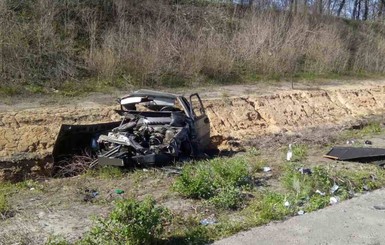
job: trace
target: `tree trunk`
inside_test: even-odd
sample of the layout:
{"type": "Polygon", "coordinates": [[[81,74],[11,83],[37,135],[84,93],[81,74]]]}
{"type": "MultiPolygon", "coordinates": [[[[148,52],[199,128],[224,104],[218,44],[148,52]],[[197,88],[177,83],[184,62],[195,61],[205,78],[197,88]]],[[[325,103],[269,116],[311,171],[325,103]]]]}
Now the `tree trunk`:
{"type": "Polygon", "coordinates": [[[364,20],[366,21],[368,19],[369,7],[369,0],[365,0],[364,12],[363,19],[364,20]]]}
{"type": "Polygon", "coordinates": [[[342,10],[344,7],[346,0],[342,0],[340,4],[337,12],[337,16],[340,17],[342,10]]]}
{"type": "Polygon", "coordinates": [[[352,20],[356,19],[357,12],[358,0],[355,0],[354,3],[353,10],[352,14],[351,19],[354,19],[352,20]]]}
{"type": "Polygon", "coordinates": [[[380,20],[381,18],[383,13],[383,9],[385,5],[385,0],[381,0],[379,4],[378,12],[378,16],[380,20]]]}
{"type": "Polygon", "coordinates": [[[359,20],[360,19],[361,9],[361,2],[363,1],[359,0],[358,1],[358,5],[357,16],[356,20],[359,20]]]}
{"type": "Polygon", "coordinates": [[[322,0],[318,0],[318,13],[321,15],[323,11],[323,1],[322,0]]]}

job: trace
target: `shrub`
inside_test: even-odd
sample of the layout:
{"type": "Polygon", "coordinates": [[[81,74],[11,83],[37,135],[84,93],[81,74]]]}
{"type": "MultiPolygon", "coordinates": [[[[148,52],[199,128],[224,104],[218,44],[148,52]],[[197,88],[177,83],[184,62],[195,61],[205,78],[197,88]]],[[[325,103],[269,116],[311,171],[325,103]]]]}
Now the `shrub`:
{"type": "MultiPolygon", "coordinates": [[[[254,213],[254,219],[259,223],[266,223],[272,220],[280,220],[288,215],[294,211],[291,207],[286,207],[285,204],[286,201],[289,201],[285,196],[279,193],[275,192],[270,192],[262,194],[260,198],[254,200],[252,204],[249,207],[247,211],[254,213]]],[[[293,203],[290,199],[290,203],[293,204],[293,203]]]]}
{"type": "Polygon", "coordinates": [[[160,239],[166,225],[171,219],[170,211],[163,207],[157,206],[155,201],[151,198],[147,198],[143,201],[132,200],[130,199],[121,201],[117,203],[114,209],[106,219],[98,218],[97,223],[80,243],[81,244],[154,244],[160,239]]]}
{"type": "Polygon", "coordinates": [[[188,165],[184,167],[181,174],[177,179],[173,187],[174,190],[187,197],[202,199],[208,199],[214,197],[223,190],[227,190],[238,187],[246,186],[250,180],[250,175],[246,161],[242,158],[217,158],[212,160],[199,162],[193,165],[188,165]]]}
{"type": "Polygon", "coordinates": [[[234,186],[229,185],[222,188],[218,191],[218,194],[211,198],[210,201],[216,208],[225,209],[235,209],[239,207],[242,203],[242,197],[241,192],[239,188],[234,186]]]}
{"type": "Polygon", "coordinates": [[[309,197],[314,194],[315,190],[319,190],[322,192],[328,192],[330,188],[331,188],[333,184],[333,180],[326,168],[322,166],[318,166],[312,169],[312,175],[304,174],[298,171],[298,165],[289,165],[285,170],[282,178],[282,182],[284,186],[290,191],[294,192],[298,199],[304,199],[309,197]]]}

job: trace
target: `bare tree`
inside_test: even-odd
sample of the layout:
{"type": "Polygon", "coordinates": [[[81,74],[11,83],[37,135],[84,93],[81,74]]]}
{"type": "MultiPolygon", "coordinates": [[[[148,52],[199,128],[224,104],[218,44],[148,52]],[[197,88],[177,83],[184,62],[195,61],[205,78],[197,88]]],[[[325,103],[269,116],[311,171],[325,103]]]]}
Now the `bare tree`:
{"type": "Polygon", "coordinates": [[[343,8],[344,8],[346,0],[342,0],[340,4],[337,12],[337,16],[340,16],[343,8]]]}

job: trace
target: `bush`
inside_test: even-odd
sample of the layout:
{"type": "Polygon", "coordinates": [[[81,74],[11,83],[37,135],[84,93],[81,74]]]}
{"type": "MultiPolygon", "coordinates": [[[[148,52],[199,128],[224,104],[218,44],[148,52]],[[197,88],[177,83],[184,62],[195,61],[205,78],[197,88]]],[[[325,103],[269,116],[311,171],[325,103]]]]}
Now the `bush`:
{"type": "Polygon", "coordinates": [[[279,193],[275,192],[269,192],[267,193],[263,193],[260,198],[255,199],[251,205],[249,206],[247,211],[251,212],[251,214],[258,224],[266,223],[272,220],[280,220],[288,215],[294,211],[291,207],[286,207],[285,204],[286,201],[289,201],[291,205],[293,204],[292,200],[288,199],[283,195],[279,193]]]}
{"type": "Polygon", "coordinates": [[[210,203],[212,203],[216,208],[225,209],[234,209],[239,208],[242,203],[242,197],[240,189],[237,187],[229,185],[222,188],[218,191],[218,194],[210,199],[210,203]]]}
{"type": "Polygon", "coordinates": [[[171,218],[170,211],[163,207],[157,206],[155,201],[151,198],[148,198],[143,201],[130,200],[124,200],[117,203],[114,209],[106,219],[101,218],[97,220],[97,223],[80,243],[81,244],[152,244],[156,243],[160,240],[166,224],[170,222],[171,218]]]}
{"type": "Polygon", "coordinates": [[[328,172],[324,167],[320,166],[314,168],[311,175],[306,174],[302,174],[302,173],[298,171],[298,165],[289,165],[285,170],[282,178],[282,182],[284,186],[290,191],[294,192],[295,195],[300,199],[304,199],[313,195],[316,190],[321,190],[319,191],[328,193],[329,189],[332,187],[333,181],[328,172]]]}
{"type": "Polygon", "coordinates": [[[241,158],[217,158],[212,160],[199,162],[193,165],[188,165],[184,167],[181,174],[177,179],[173,187],[174,190],[187,197],[199,199],[208,199],[218,195],[221,191],[231,189],[236,190],[233,188],[245,186],[249,183],[251,178],[246,161],[241,158]]]}

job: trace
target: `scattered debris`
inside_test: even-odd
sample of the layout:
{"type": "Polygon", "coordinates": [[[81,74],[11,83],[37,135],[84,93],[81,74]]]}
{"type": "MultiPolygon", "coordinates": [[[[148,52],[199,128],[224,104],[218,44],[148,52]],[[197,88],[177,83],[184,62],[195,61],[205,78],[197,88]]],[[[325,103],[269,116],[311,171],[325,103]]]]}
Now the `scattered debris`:
{"type": "Polygon", "coordinates": [[[287,208],[291,207],[290,206],[290,202],[286,201],[285,200],[284,206],[287,208]]]}
{"type": "Polygon", "coordinates": [[[346,143],[347,145],[351,145],[355,144],[355,141],[353,140],[347,140],[346,143]]]}
{"type": "Polygon", "coordinates": [[[292,144],[289,144],[289,149],[287,153],[286,159],[287,161],[291,161],[291,160],[293,156],[292,148],[292,144]]]}
{"type": "MultiPolygon", "coordinates": [[[[351,161],[355,161],[365,163],[375,162],[381,160],[385,160],[385,149],[381,148],[377,148],[357,147],[334,147],[323,157],[329,158],[334,160],[351,161]]],[[[384,165],[385,163],[383,162],[379,162],[378,165],[384,165]]]]}
{"type": "Polygon", "coordinates": [[[99,192],[93,189],[93,190],[86,189],[85,191],[85,195],[84,195],[83,199],[85,202],[89,202],[91,201],[99,195],[99,192]]]}
{"type": "Polygon", "coordinates": [[[124,193],[124,190],[118,189],[116,189],[115,192],[116,194],[120,195],[124,193]]]}
{"type": "Polygon", "coordinates": [[[207,218],[202,220],[201,219],[200,224],[205,226],[210,225],[212,225],[218,222],[216,220],[215,218],[207,218]]]}
{"type": "Polygon", "coordinates": [[[340,200],[340,198],[335,196],[331,197],[330,198],[330,204],[333,205],[337,204],[340,200]]]}
{"type": "Polygon", "coordinates": [[[296,213],[299,215],[301,215],[305,214],[305,211],[304,210],[300,210],[296,213]]]}
{"type": "Polygon", "coordinates": [[[334,194],[339,188],[339,187],[335,182],[334,184],[331,188],[330,190],[330,194],[334,194]]]}
{"type": "Polygon", "coordinates": [[[377,205],[373,206],[374,209],[379,210],[385,210],[385,205],[377,205]]]}
{"type": "Polygon", "coordinates": [[[297,170],[302,174],[306,174],[311,175],[312,174],[312,170],[308,168],[304,168],[302,167],[297,170]]]}
{"type": "Polygon", "coordinates": [[[263,172],[270,172],[272,169],[269,167],[264,167],[263,170],[263,172]]]}
{"type": "Polygon", "coordinates": [[[321,191],[317,189],[315,192],[316,193],[322,196],[325,196],[326,193],[325,192],[321,192],[321,191]]]}

